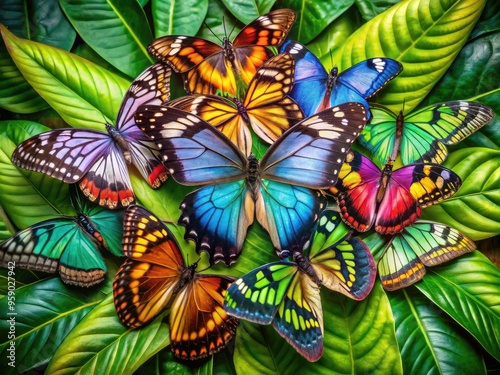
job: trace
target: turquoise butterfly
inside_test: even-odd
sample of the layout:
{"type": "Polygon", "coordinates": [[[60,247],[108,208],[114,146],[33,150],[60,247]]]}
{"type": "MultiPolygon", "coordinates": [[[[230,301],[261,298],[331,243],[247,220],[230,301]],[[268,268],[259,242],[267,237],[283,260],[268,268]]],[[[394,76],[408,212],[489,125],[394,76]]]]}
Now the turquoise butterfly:
{"type": "Polygon", "coordinates": [[[70,195],[73,206],[77,212],[77,216],[63,216],[41,222],[18,232],[0,244],[0,266],[5,267],[15,262],[15,267],[32,270],[53,273],[59,272],[62,281],[67,284],[88,287],[99,283],[104,280],[107,270],[105,263],[99,251],[108,250],[117,256],[123,256],[121,243],[123,232],[122,224],[123,212],[107,210],[96,205],[84,198],[74,185],[70,185],[70,195]]]}
{"type": "Polygon", "coordinates": [[[402,111],[397,115],[385,107],[375,104],[370,105],[372,117],[369,123],[364,129],[358,139],[362,145],[372,152],[374,162],[380,167],[385,164],[395,148],[399,148],[402,161],[404,165],[422,162],[441,164],[446,158],[448,154],[446,146],[458,143],[486,124],[494,117],[492,109],[480,103],[463,101],[451,101],[447,102],[431,105],[404,116],[402,111]]]}
{"type": "Polygon", "coordinates": [[[317,361],[323,353],[323,316],[320,293],[321,285],[345,295],[355,300],[363,300],[373,288],[376,272],[375,264],[369,249],[361,240],[351,237],[349,230],[342,222],[339,214],[333,210],[324,210],[320,215],[315,229],[301,251],[296,250],[290,254],[291,261],[281,261],[270,263],[253,270],[234,282],[229,288],[225,297],[224,307],[228,314],[260,324],[272,324],[278,333],[303,356],[310,361],[317,361]]]}
{"type": "Polygon", "coordinates": [[[476,248],[474,242],[457,230],[443,224],[427,221],[418,221],[410,227],[406,227],[403,232],[391,238],[378,263],[378,272],[384,289],[391,291],[400,289],[409,286],[422,279],[426,273],[425,267],[439,265],[466,253],[471,252],[476,248]]]}

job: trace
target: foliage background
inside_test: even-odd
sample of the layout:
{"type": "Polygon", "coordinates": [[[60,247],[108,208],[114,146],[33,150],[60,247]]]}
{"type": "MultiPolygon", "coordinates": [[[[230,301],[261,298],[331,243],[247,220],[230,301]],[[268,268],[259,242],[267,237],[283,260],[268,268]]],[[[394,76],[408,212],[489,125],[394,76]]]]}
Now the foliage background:
{"type": "MultiPolygon", "coordinates": [[[[168,34],[188,34],[216,40],[210,30],[222,37],[235,25],[232,36],[246,23],[273,8],[293,8],[299,15],[289,37],[307,45],[329,69],[335,63],[340,71],[367,57],[384,56],[396,59],[404,64],[403,72],[373,99],[397,112],[405,102],[405,112],[422,105],[457,99],[477,100],[500,112],[500,3],[494,0],[389,1],[337,0],[264,0],[242,1],[218,0],[107,0],[4,0],[0,6],[0,29],[3,39],[0,56],[0,241],[17,230],[60,214],[73,214],[66,186],[46,176],[17,169],[9,161],[15,145],[32,135],[51,128],[69,126],[104,130],[104,118],[113,123],[125,91],[136,76],[154,62],[145,49],[154,38],[168,34]]],[[[121,261],[105,253],[110,276],[104,285],[86,290],[66,286],[56,277],[16,269],[16,369],[6,367],[8,329],[6,269],[0,272],[0,362],[8,373],[20,373],[35,369],[49,373],[161,373],[172,371],[183,373],[291,373],[306,369],[311,373],[453,373],[474,374],[500,372],[500,272],[490,261],[478,251],[431,270],[420,283],[399,292],[385,293],[378,281],[366,301],[356,302],[322,289],[325,320],[325,355],[313,365],[298,355],[270,328],[241,322],[232,356],[229,349],[193,367],[174,361],[168,347],[168,324],[162,321],[168,311],[142,330],[127,330],[118,322],[110,294],[112,279],[121,261]]],[[[497,251],[500,226],[500,128],[496,117],[489,125],[456,147],[445,164],[463,178],[463,187],[451,200],[424,210],[424,218],[446,223],[497,251]]],[[[132,181],[139,201],[165,220],[178,219],[178,204],[189,190],[170,180],[159,191],[153,191],[135,174],[132,181]]],[[[213,271],[239,276],[260,265],[275,260],[267,236],[256,224],[250,231],[240,260],[229,270],[219,264],[213,271]]],[[[191,244],[182,240],[183,228],[171,225],[189,259],[198,259],[191,244]]],[[[378,259],[385,240],[376,234],[365,239],[378,259]]],[[[171,85],[173,97],[183,95],[181,80],[175,76],[171,85]]]]}

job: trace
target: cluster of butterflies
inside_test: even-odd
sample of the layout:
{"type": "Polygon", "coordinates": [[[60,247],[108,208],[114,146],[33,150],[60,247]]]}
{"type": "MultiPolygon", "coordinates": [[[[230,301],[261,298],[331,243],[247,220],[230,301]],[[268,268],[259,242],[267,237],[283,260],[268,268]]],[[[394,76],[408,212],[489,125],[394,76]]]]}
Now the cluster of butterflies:
{"type": "Polygon", "coordinates": [[[447,156],[446,145],[456,144],[492,119],[492,110],[482,104],[462,101],[447,102],[427,107],[405,117],[380,106],[366,102],[402,70],[401,64],[389,58],[367,59],[340,73],[335,67],[329,74],[316,57],[301,44],[285,39],[295,19],[295,12],[281,8],[260,17],[244,27],[232,42],[226,37],[220,45],[196,37],[166,36],[155,40],[147,50],[160,61],[147,69],[134,81],[125,96],[115,126],[106,123],[107,132],[78,129],[54,130],[34,136],[18,145],[11,160],[21,168],[45,173],[72,185],[73,204],[79,216],[56,218],[27,228],[0,244],[1,265],[15,260],[17,266],[49,272],[59,272],[65,283],[89,287],[104,280],[106,268],[98,250],[107,248],[116,255],[127,257],[114,279],[113,291],[118,318],[128,327],[142,327],[170,305],[170,337],[173,354],[184,359],[200,359],[221,350],[234,336],[239,318],[271,325],[307,360],[317,361],[323,353],[323,317],[320,294],[320,285],[359,301],[369,295],[375,280],[376,266],[368,246],[353,234],[371,229],[391,237],[377,268],[383,285],[388,291],[403,288],[423,278],[425,267],[438,264],[475,249],[474,243],[455,229],[438,223],[418,221],[422,209],[452,196],[462,184],[458,175],[440,165],[447,156]],[[153,189],[158,187],[170,176],[181,185],[200,186],[181,201],[179,223],[186,227],[185,238],[195,242],[197,252],[207,251],[211,265],[221,261],[229,266],[238,260],[249,226],[256,220],[268,233],[279,260],[259,267],[238,279],[195,272],[198,262],[186,266],[179,244],[160,217],[136,204],[126,164],[133,164],[153,189]],[[187,96],[170,101],[170,70],[184,75],[187,96]],[[372,153],[373,161],[350,148],[355,139],[372,153]],[[260,158],[253,154],[264,144],[270,145],[260,158]],[[404,166],[393,171],[398,154],[404,166]],[[338,204],[335,210],[327,207],[333,199],[338,204]],[[275,55],[269,47],[279,48],[275,55]]]}

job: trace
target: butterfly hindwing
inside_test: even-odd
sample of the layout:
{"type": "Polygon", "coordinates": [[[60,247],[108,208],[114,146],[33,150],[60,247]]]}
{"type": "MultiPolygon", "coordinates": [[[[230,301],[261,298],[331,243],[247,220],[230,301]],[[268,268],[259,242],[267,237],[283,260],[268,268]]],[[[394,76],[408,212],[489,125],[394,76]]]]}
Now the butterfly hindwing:
{"type": "Polygon", "coordinates": [[[127,210],[124,222],[124,237],[123,241],[124,253],[128,257],[119,270],[113,284],[114,303],[119,318],[127,327],[136,328],[149,322],[170,305],[170,330],[171,348],[175,355],[184,359],[194,360],[206,357],[222,349],[235,334],[237,321],[226,314],[222,307],[222,302],[232,279],[224,276],[206,275],[195,273],[197,262],[186,268],[178,242],[163,222],[157,217],[143,207],[132,205],[127,210]]]}
{"type": "Polygon", "coordinates": [[[425,267],[438,265],[453,259],[463,254],[475,250],[475,245],[473,241],[455,229],[443,224],[424,221],[419,221],[391,239],[378,264],[378,269],[383,287],[387,290],[397,290],[408,286],[422,279],[426,272],[425,267]]]}

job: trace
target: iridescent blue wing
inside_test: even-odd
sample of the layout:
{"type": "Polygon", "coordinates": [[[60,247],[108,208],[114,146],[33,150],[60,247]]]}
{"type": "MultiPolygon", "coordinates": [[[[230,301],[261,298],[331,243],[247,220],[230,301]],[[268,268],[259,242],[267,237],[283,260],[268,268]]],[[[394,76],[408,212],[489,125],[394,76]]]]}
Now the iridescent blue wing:
{"type": "Polygon", "coordinates": [[[284,258],[296,248],[301,247],[304,242],[306,242],[321,210],[326,206],[326,198],[318,191],[298,186],[267,180],[262,180],[260,189],[261,199],[256,200],[256,211],[257,219],[262,226],[266,229],[270,236],[274,247],[281,259],[284,258]]]}
{"type": "Polygon", "coordinates": [[[245,180],[238,181],[205,186],[187,195],[182,202],[180,207],[182,212],[179,222],[186,227],[185,238],[195,240],[197,252],[206,251],[209,255],[210,263],[213,264],[222,261],[229,265],[235,262],[240,254],[243,243],[246,237],[248,226],[254,222],[254,202],[247,189],[245,180]]]}
{"type": "Polygon", "coordinates": [[[362,106],[358,103],[345,103],[316,114],[303,120],[284,133],[268,150],[263,157],[260,164],[260,178],[273,180],[285,183],[298,185],[314,189],[327,189],[335,185],[341,167],[352,143],[360,133],[366,123],[366,114],[362,106]]]}
{"type": "Polygon", "coordinates": [[[422,279],[426,273],[425,266],[433,266],[441,264],[468,252],[472,252],[476,247],[473,241],[455,229],[443,224],[424,221],[418,221],[413,226],[405,228],[403,232],[393,237],[383,254],[378,264],[379,275],[385,290],[397,290],[408,286],[422,279]]]}
{"type": "Polygon", "coordinates": [[[172,107],[154,106],[143,106],[136,112],[136,121],[140,128],[158,145],[164,164],[177,182],[187,185],[198,185],[214,183],[220,183],[238,180],[246,177],[246,169],[247,159],[239,149],[225,136],[218,130],[196,115],[172,107]]]}
{"type": "Polygon", "coordinates": [[[328,74],[319,59],[315,56],[304,46],[299,43],[289,40],[280,47],[280,53],[288,52],[295,58],[295,65],[294,86],[289,96],[295,100],[300,106],[306,118],[316,113],[323,99],[327,86],[328,74]]]}

